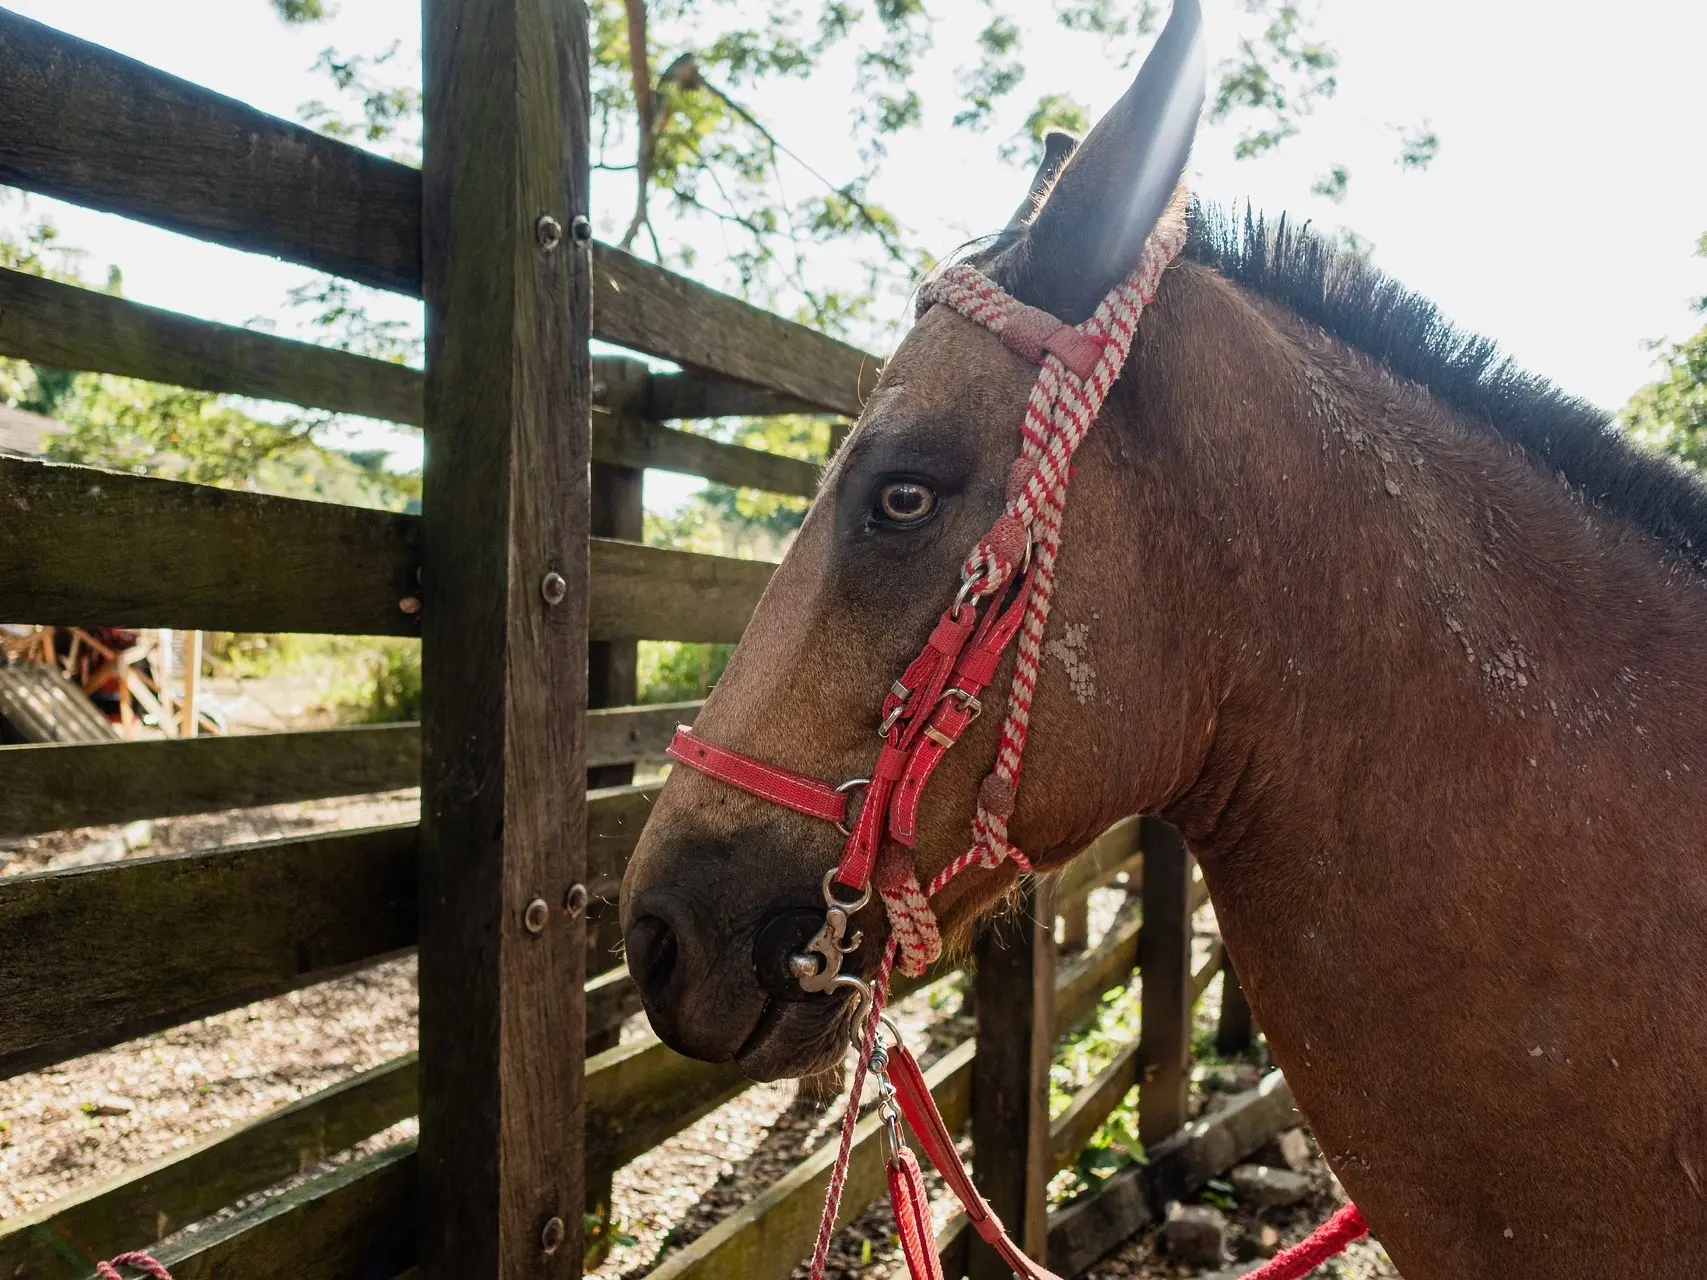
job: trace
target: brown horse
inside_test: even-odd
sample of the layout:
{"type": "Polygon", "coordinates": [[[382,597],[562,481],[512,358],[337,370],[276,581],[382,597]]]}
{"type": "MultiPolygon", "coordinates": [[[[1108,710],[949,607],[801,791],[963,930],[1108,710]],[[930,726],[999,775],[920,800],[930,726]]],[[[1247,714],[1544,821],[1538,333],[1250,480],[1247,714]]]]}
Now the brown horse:
{"type": "MultiPolygon", "coordinates": [[[[1118,817],[1156,811],[1179,825],[1203,868],[1221,927],[1272,1047],[1331,1164],[1409,1280],[1695,1276],[1707,1249],[1707,689],[1706,492],[1674,468],[1629,450],[1596,412],[1515,371],[1360,261],[1303,232],[1223,219],[1197,208],[1187,249],[1142,320],[1135,349],[1078,461],[1013,836],[1042,869],[1056,869],[1118,817]]],[[[925,314],[896,352],[695,728],[705,739],[829,780],[869,768],[877,707],[953,592],[961,558],[999,512],[1032,368],[979,326],[940,305],[925,314]]],[[[786,979],[786,954],[823,914],[818,882],[839,852],[833,829],[681,769],[664,788],[623,885],[629,961],[658,1034],[685,1054],[740,1063],[756,1079],[813,1072],[841,1059],[852,1014],[849,1001],[806,997],[786,979]]],[[[1131,218],[1133,176],[1166,140],[1141,88],[1149,67],[1048,188],[973,259],[1018,298],[1078,322],[1132,266],[1154,220],[1131,218]]],[[[975,791],[994,757],[999,715],[986,715],[951,753],[927,791],[916,860],[922,881],[966,848],[975,791]]],[[[1007,865],[961,876],[933,903],[946,932],[964,931],[1014,885],[1007,865]]],[[[886,925],[875,905],[858,919],[868,940],[853,962],[870,973],[886,925]]],[[[1609,255],[1587,245],[1565,271],[1608,270],[1609,255]]]]}

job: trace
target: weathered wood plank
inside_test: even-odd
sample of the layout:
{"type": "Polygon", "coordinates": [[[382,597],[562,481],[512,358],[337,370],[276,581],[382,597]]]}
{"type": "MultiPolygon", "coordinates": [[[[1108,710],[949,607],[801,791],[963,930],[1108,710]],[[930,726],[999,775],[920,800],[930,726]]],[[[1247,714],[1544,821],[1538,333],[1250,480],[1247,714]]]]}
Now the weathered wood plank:
{"type": "MultiPolygon", "coordinates": [[[[255,397],[417,426],[422,423],[424,374],[410,367],[239,327],[210,322],[0,267],[0,355],[52,366],[132,377],[178,386],[255,397]]],[[[732,445],[646,420],[640,410],[650,401],[643,376],[638,393],[627,398],[619,412],[600,411],[593,422],[594,461],[625,467],[651,467],[703,476],[715,482],[811,497],[818,487],[819,464],[732,445]]],[[[600,529],[598,535],[639,541],[640,530],[600,529]]],[[[747,397],[756,405],[772,405],[770,393],[751,388],[747,397]]],[[[704,375],[673,374],[658,377],[707,381],[704,375]]]]}
{"type": "Polygon", "coordinates": [[[145,1248],[249,1194],[294,1175],[413,1114],[416,1101],[416,1059],[412,1053],[271,1112],[247,1124],[49,1206],[39,1213],[0,1223],[0,1276],[26,1276],[34,1280],[84,1280],[93,1262],[129,1249],[145,1248]]]}
{"type": "Polygon", "coordinates": [[[414,1142],[403,1142],[345,1165],[223,1221],[212,1224],[154,1252],[177,1280],[362,1280],[398,1275],[415,1261],[418,1169],[414,1142]]]}
{"type": "Polygon", "coordinates": [[[277,497],[12,458],[0,458],[0,509],[7,510],[7,555],[0,557],[0,615],[43,624],[173,626],[187,629],[418,635],[417,616],[404,612],[399,602],[419,595],[416,517],[326,503],[277,497]]]}
{"type": "MultiPolygon", "coordinates": [[[[0,509],[29,513],[29,518],[8,520],[7,556],[0,558],[0,616],[46,624],[166,626],[208,630],[415,635],[421,630],[420,517],[0,456],[0,509]]],[[[773,570],[773,565],[596,539],[590,544],[592,639],[657,639],[732,643],[737,641],[773,570]]]]}
{"type": "Polygon", "coordinates": [[[775,564],[647,547],[622,542],[594,540],[591,550],[593,589],[589,633],[597,639],[667,639],[711,643],[737,643],[775,568],[775,564]]]}
{"type": "Polygon", "coordinates": [[[1289,1089],[1280,1073],[1275,1071],[1220,1112],[1193,1123],[1147,1151],[1147,1164],[1115,1174],[1095,1195],[1069,1205],[1050,1216],[1048,1266],[1065,1277],[1079,1275],[1158,1217],[1167,1201],[1183,1199],[1299,1121],[1289,1089]]]}
{"type": "Polygon", "coordinates": [[[213,323],[12,270],[0,269],[0,355],[60,368],[106,373],[197,389],[254,397],[413,425],[421,423],[422,374],[406,366],[234,326],[213,323]]]}
{"type": "MultiPolygon", "coordinates": [[[[404,724],[214,738],[0,747],[0,837],[83,826],[411,788],[419,782],[419,725],[404,724]]],[[[699,702],[611,708],[587,713],[590,763],[611,764],[654,756],[666,746],[677,724],[691,722],[699,702]]],[[[631,796],[593,796],[590,839],[595,845],[619,842],[624,859],[635,838],[629,827],[644,820],[645,806],[631,796]]]]}
{"type": "Polygon", "coordinates": [[[587,1060],[588,1141],[596,1162],[611,1169],[633,1160],[752,1085],[734,1063],[708,1064],[686,1059],[651,1036],[613,1048],[587,1060]]]}
{"type": "Polygon", "coordinates": [[[694,701],[633,706],[616,706],[589,710],[587,717],[587,757],[590,766],[632,762],[663,755],[679,725],[690,725],[703,703],[694,701]]]}
{"type": "Polygon", "coordinates": [[[682,372],[653,374],[649,379],[644,404],[644,416],[653,419],[704,419],[728,416],[768,416],[786,414],[821,414],[825,410],[806,400],[780,395],[763,387],[714,374],[691,370],[682,372]]]}
{"type": "Polygon", "coordinates": [[[825,410],[857,417],[882,365],[866,353],[607,246],[597,245],[593,256],[597,337],[637,350],[768,388],[825,410]]]}
{"type": "Polygon", "coordinates": [[[4,878],[0,888],[0,1078],[243,1003],[315,982],[412,946],[416,938],[415,828],[398,826],[4,878]]]}
{"type": "MultiPolygon", "coordinates": [[[[595,411],[595,460],[591,468],[590,527],[592,535],[641,542],[644,535],[644,469],[597,460],[598,423],[611,420],[595,411]]],[[[639,701],[638,641],[594,641],[588,645],[588,708],[627,706],[639,701]]],[[[620,964],[623,939],[619,909],[614,898],[589,897],[586,921],[587,970],[590,975],[620,964]]],[[[587,1188],[587,1213],[597,1215],[601,1224],[609,1221],[613,1191],[608,1174],[590,1167],[587,1188]]],[[[596,764],[588,759],[588,787],[630,785],[635,769],[631,762],[596,764]]],[[[616,1046],[621,1030],[614,1026],[601,1030],[589,1030],[588,1050],[594,1054],[616,1046]]]]}
{"type": "Polygon", "coordinates": [[[581,1274],[584,1197],[585,911],[564,906],[588,879],[585,733],[591,384],[589,254],[570,228],[588,213],[589,54],[586,7],[557,0],[428,0],[423,9],[425,156],[421,253],[427,316],[425,418],[420,999],[421,1097],[419,1261],[426,1280],[573,1280],[581,1274]]]}
{"type": "Polygon", "coordinates": [[[1224,982],[1220,1013],[1216,1034],[1216,1049],[1225,1056],[1232,1056],[1247,1051],[1251,1046],[1255,1030],[1253,1016],[1246,996],[1238,979],[1230,954],[1223,956],[1224,982]]]}
{"type": "Polygon", "coordinates": [[[334,140],[12,13],[0,9],[0,181],[246,250],[285,257],[382,288],[412,291],[419,289],[419,173],[334,140]]]}
{"type": "Polygon", "coordinates": [[[600,461],[632,468],[653,468],[700,476],[716,483],[811,498],[816,494],[822,471],[820,464],[729,444],[631,416],[594,412],[594,457],[600,461]]]}
{"type": "Polygon", "coordinates": [[[415,786],[419,778],[419,726],[407,724],[303,732],[104,743],[0,747],[0,836],[271,804],[323,797],[362,794],[415,786]]]}
{"type": "Polygon", "coordinates": [[[1095,887],[1099,887],[1120,871],[1128,869],[1134,857],[1141,856],[1138,844],[1139,818],[1127,818],[1113,825],[1068,864],[1056,880],[1058,902],[1065,902],[1080,897],[1095,887]]]}
{"type": "MultiPolygon", "coordinates": [[[[1055,958],[1053,886],[1032,884],[1021,896],[1013,912],[987,924],[975,944],[977,1026],[972,1091],[973,1169],[981,1192],[1025,1253],[1040,1260],[1046,1248],[1046,1186],[1050,1173],[1049,1074],[1054,1026],[1053,1007],[1055,958]]],[[[972,1280],[1008,1280],[1010,1270],[994,1250],[981,1239],[969,1244],[968,1273],[972,1280]]]]}
{"type": "MultiPolygon", "coordinates": [[[[0,182],[413,295],[422,291],[421,172],[323,136],[97,46],[0,9],[0,182]]],[[[880,365],[866,353],[604,245],[592,246],[595,337],[767,388],[830,412],[856,415],[880,365]]]]}
{"type": "Polygon", "coordinates": [[[1140,1095],[1140,1136],[1146,1147],[1158,1144],[1185,1124],[1187,1114],[1192,998],[1191,986],[1190,863],[1179,830],[1158,819],[1145,818],[1141,834],[1144,863],[1142,898],[1144,924],[1139,951],[1143,993],[1141,1014],[1142,1080],[1140,1095]]]}

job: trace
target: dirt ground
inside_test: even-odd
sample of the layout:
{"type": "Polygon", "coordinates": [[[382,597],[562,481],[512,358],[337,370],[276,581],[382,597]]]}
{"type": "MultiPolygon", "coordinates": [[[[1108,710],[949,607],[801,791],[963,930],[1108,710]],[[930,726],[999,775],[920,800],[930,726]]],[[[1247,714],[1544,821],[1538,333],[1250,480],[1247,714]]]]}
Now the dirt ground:
{"type": "MultiPolygon", "coordinates": [[[[0,1223],[115,1178],[415,1048],[417,1003],[414,960],[398,960],[328,983],[238,1009],[0,1083],[0,1223]]],[[[818,1085],[758,1085],[617,1173],[613,1195],[617,1242],[594,1275],[635,1279],[749,1201],[808,1153],[835,1139],[841,1106],[818,1085]]],[[[414,791],[58,833],[0,844],[0,876],[415,819],[419,801],[414,791]]],[[[903,1276],[887,1206],[879,1204],[838,1234],[831,1272],[841,1280],[903,1276]]],[[[929,1060],[971,1032],[971,1018],[961,1013],[959,990],[950,980],[912,996],[897,1010],[910,1042],[929,1060]]],[[[1317,1161],[1318,1194],[1301,1206],[1256,1217],[1234,1212],[1234,1241],[1258,1240],[1265,1222],[1285,1243],[1302,1237],[1337,1205],[1332,1181],[1317,1161]]],[[[1207,1275],[1176,1268],[1157,1255],[1154,1233],[1139,1236],[1089,1272],[1093,1278],[1207,1275]]],[[[1397,1277],[1377,1245],[1366,1243],[1316,1274],[1354,1280],[1397,1277]]],[[[1107,890],[1093,910],[1092,937],[1108,926],[1122,895],[1107,890]]],[[[361,1145],[363,1153],[413,1134],[411,1120],[361,1145]]],[[[933,1176],[933,1209],[941,1225],[952,1206],[933,1176]]],[[[623,1029],[625,1039],[645,1034],[643,1019],[623,1029]]]]}

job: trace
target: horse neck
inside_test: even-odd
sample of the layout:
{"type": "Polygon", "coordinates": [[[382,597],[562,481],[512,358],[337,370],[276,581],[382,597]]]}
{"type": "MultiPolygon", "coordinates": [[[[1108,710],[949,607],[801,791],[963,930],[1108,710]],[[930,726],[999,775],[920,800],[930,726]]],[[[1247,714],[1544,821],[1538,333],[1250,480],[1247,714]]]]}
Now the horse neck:
{"type": "Polygon", "coordinates": [[[1194,471],[1177,516],[1220,535],[1197,598],[1214,600],[1213,718],[1198,768],[1165,803],[1203,865],[1223,932],[1278,1059],[1354,1197],[1412,1196],[1405,1212],[1426,1216],[1466,1146],[1487,1141],[1526,1051],[1611,1059],[1607,1036],[1646,1035],[1580,965],[1584,943],[1624,948],[1631,988],[1672,986],[1676,949],[1640,949],[1659,930],[1689,934],[1692,965],[1707,964],[1696,920],[1707,905],[1696,835],[1707,821],[1707,692],[1697,654],[1707,623],[1701,581],[1668,567],[1643,535],[1593,511],[1494,437],[1470,428],[1352,353],[1199,271],[1175,291],[1143,384],[1167,412],[1185,415],[1181,447],[1194,471]]]}

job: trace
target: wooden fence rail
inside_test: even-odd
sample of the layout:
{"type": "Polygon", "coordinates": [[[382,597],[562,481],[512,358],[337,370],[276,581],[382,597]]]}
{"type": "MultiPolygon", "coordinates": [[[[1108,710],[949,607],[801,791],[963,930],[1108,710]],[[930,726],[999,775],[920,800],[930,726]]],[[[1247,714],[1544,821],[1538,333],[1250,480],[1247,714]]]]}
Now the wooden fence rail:
{"type": "MultiPolygon", "coordinates": [[[[173,385],[259,398],[416,426],[423,422],[424,373],[406,366],[251,330],[196,319],[10,269],[0,268],[0,355],[50,366],[140,378],[173,385]]],[[[715,482],[810,497],[817,491],[818,464],[724,443],[694,433],[662,427],[652,418],[692,416],[791,410],[797,403],[736,384],[735,390],[696,374],[651,375],[637,362],[606,359],[596,389],[636,384],[623,401],[594,411],[593,459],[623,466],[651,467],[700,475],[715,482]],[[635,372],[615,373],[618,363],[632,365],[635,372]]]]}
{"type": "MultiPolygon", "coordinates": [[[[0,456],[0,509],[30,512],[30,519],[8,522],[8,555],[0,564],[0,613],[9,619],[59,625],[173,626],[185,629],[413,636],[421,633],[420,517],[0,456]]],[[[597,539],[590,541],[590,634],[593,639],[629,638],[734,643],[774,570],[774,565],[597,539]]]]}
{"type": "MultiPolygon", "coordinates": [[[[420,296],[422,280],[421,172],[350,146],[5,10],[0,10],[0,182],[252,252],[264,253],[392,291],[420,296]]],[[[783,394],[826,411],[855,415],[876,378],[877,362],[858,350],[606,246],[594,245],[591,266],[593,337],[783,394]]]]}

